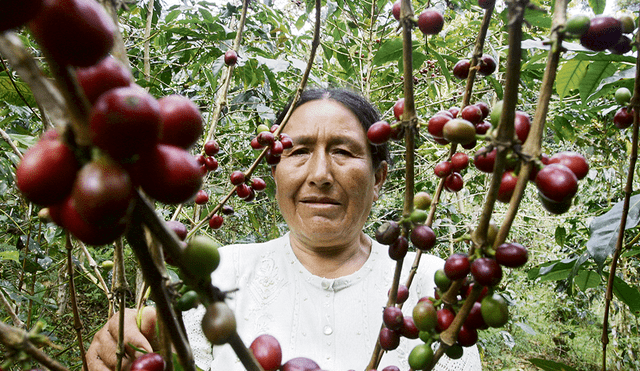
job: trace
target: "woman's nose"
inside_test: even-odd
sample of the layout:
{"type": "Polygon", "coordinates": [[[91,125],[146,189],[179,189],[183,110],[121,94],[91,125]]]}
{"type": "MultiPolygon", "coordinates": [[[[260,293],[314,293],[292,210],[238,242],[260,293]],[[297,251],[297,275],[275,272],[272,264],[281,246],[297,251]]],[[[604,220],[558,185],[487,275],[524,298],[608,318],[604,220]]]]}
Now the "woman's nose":
{"type": "Polygon", "coordinates": [[[330,157],[324,153],[315,152],[313,155],[312,161],[309,162],[308,177],[308,181],[312,184],[318,187],[326,187],[331,185],[333,181],[331,161],[330,157]]]}

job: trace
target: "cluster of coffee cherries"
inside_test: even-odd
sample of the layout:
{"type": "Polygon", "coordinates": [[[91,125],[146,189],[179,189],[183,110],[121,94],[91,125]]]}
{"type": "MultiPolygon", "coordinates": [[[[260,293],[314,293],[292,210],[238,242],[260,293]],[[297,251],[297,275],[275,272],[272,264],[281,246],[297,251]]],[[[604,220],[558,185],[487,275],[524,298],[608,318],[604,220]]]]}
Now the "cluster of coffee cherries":
{"type": "MultiPolygon", "coordinates": [[[[543,154],[540,159],[535,161],[534,168],[531,172],[529,179],[536,184],[541,203],[545,209],[554,214],[562,214],[570,208],[572,200],[578,189],[578,180],[582,179],[588,174],[589,166],[584,156],[576,152],[564,151],[555,154],[550,158],[543,154]]],[[[520,155],[513,150],[507,156],[506,169],[502,176],[501,182],[497,197],[498,201],[509,203],[517,182],[517,173],[521,164],[520,155]]],[[[493,173],[497,150],[490,145],[478,150],[474,156],[474,166],[479,170],[486,173],[493,173]]],[[[530,127],[529,115],[521,111],[516,111],[514,124],[515,128],[515,135],[519,142],[523,142],[527,139],[530,127]]],[[[492,127],[498,127],[502,110],[502,100],[496,104],[491,112],[490,117],[492,127]]]]}
{"type": "Polygon", "coordinates": [[[451,142],[460,144],[463,148],[468,149],[474,148],[476,144],[476,135],[485,135],[491,127],[491,124],[485,121],[490,112],[489,106],[483,102],[478,102],[475,104],[467,105],[461,110],[457,107],[453,107],[448,110],[439,111],[430,118],[427,123],[427,131],[436,143],[445,145],[451,142]]]}
{"type": "Polygon", "coordinates": [[[255,150],[263,150],[266,146],[267,152],[265,156],[265,161],[270,165],[276,165],[280,162],[280,157],[283,151],[292,147],[293,146],[293,142],[289,136],[281,132],[277,138],[274,134],[278,129],[280,125],[272,125],[270,129],[266,124],[260,124],[257,128],[257,136],[251,140],[251,147],[255,150]]]}
{"type": "Polygon", "coordinates": [[[565,37],[570,38],[579,38],[581,45],[588,49],[595,51],[602,51],[607,50],[615,54],[624,54],[632,50],[632,39],[624,34],[632,34],[636,28],[634,19],[629,15],[623,15],[617,18],[609,16],[598,16],[591,18],[585,15],[576,15],[567,20],[564,30],[565,37]]]}
{"type": "Polygon", "coordinates": [[[518,243],[506,243],[499,246],[493,255],[484,257],[480,252],[472,260],[465,254],[454,254],[447,259],[443,269],[436,271],[434,279],[437,286],[434,297],[422,297],[412,310],[413,321],[418,330],[418,337],[426,343],[415,347],[409,355],[409,363],[412,368],[418,370],[423,369],[431,363],[433,359],[431,344],[438,335],[450,327],[457,313],[476,285],[481,290],[457,336],[457,342],[446,350],[447,356],[453,359],[459,359],[463,354],[463,348],[475,345],[478,339],[478,331],[490,327],[503,327],[509,319],[507,303],[502,296],[494,292],[494,288],[502,278],[502,266],[516,268],[525,264],[528,258],[527,249],[518,243]],[[441,297],[451,286],[453,281],[462,280],[462,284],[453,303],[444,303],[441,297]],[[472,280],[467,279],[470,273],[472,280]]]}
{"type": "Polygon", "coordinates": [[[431,196],[425,192],[419,192],[414,195],[414,210],[399,222],[393,221],[388,221],[382,224],[375,232],[375,237],[378,242],[389,247],[388,253],[391,258],[396,261],[404,258],[408,250],[409,240],[411,240],[413,246],[421,251],[429,251],[435,246],[436,236],[433,230],[428,226],[423,224],[429,215],[427,211],[431,204],[431,196]],[[408,238],[404,235],[402,226],[412,229],[408,238]]]}
{"type": "Polygon", "coordinates": [[[102,6],[93,0],[46,1],[28,25],[36,39],[54,62],[64,66],[74,67],[78,83],[90,105],[87,121],[86,133],[91,145],[87,147],[74,145],[76,137],[68,131],[63,135],[54,130],[48,132],[26,152],[16,171],[16,185],[30,201],[49,208],[49,215],[55,223],[65,228],[86,244],[100,245],[111,242],[123,233],[127,214],[137,185],[152,199],[169,204],[181,203],[190,199],[202,186],[202,174],[200,166],[188,150],[202,134],[203,126],[199,108],[186,97],[171,95],[158,100],[134,83],[132,76],[127,68],[108,54],[113,42],[115,26],[102,6]],[[73,37],[66,36],[72,30],[73,37]],[[93,43],[88,48],[84,43],[93,43]]]}
{"type": "MultiPolygon", "coordinates": [[[[495,59],[491,55],[483,54],[479,59],[476,67],[479,74],[486,76],[493,74],[497,68],[497,64],[495,59]]],[[[470,59],[462,59],[455,64],[452,71],[453,75],[457,78],[461,80],[466,80],[470,71],[471,63],[470,59]]]]}
{"type": "MultiPolygon", "coordinates": [[[[196,160],[200,165],[201,170],[204,176],[209,172],[212,172],[217,170],[219,166],[219,163],[215,157],[220,151],[220,147],[216,140],[212,139],[204,144],[203,148],[204,154],[201,153],[195,156],[196,160]]],[[[200,189],[196,194],[194,200],[195,204],[200,205],[206,204],[209,200],[209,195],[206,190],[200,189]]]]}
{"type": "MultiPolygon", "coordinates": [[[[428,35],[435,35],[439,33],[443,28],[444,24],[444,18],[442,14],[438,11],[432,8],[428,8],[423,11],[418,17],[417,22],[418,27],[423,34],[428,35]]],[[[393,4],[392,9],[392,14],[396,20],[400,20],[401,10],[401,3],[402,2],[398,1],[393,4]]]]}
{"type": "Polygon", "coordinates": [[[444,184],[444,190],[451,192],[458,192],[463,188],[464,184],[463,178],[461,172],[468,167],[469,161],[468,155],[462,152],[458,152],[451,156],[451,160],[446,160],[439,163],[434,167],[434,172],[437,177],[445,179],[444,184]]]}
{"type": "Polygon", "coordinates": [[[621,87],[616,90],[615,95],[615,99],[618,104],[622,106],[616,112],[613,119],[613,122],[616,127],[620,129],[624,129],[629,127],[633,124],[634,108],[629,109],[627,106],[629,105],[632,95],[629,89],[625,87],[621,87]]]}

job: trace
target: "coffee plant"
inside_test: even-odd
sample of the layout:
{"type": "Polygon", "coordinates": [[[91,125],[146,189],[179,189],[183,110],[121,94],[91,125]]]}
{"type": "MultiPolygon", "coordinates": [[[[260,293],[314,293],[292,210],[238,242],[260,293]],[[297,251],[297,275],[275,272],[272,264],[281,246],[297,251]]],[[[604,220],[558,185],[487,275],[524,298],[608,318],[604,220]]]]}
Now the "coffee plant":
{"type": "Polygon", "coordinates": [[[567,2],[493,1],[270,1],[217,3],[187,0],[177,5],[161,1],[27,0],[11,3],[0,18],[1,85],[0,228],[0,366],[4,371],[44,367],[61,371],[86,366],[85,349],[97,329],[117,310],[135,306],[141,323],[148,310],[145,302],[152,298],[159,317],[162,346],[134,361],[132,370],[196,370],[179,314],[200,304],[207,308],[202,327],[212,345],[230,344],[248,370],[320,369],[316,362],[305,357],[283,360],[278,339],[266,334],[245,345],[236,333],[234,314],[224,302],[225,295],[208,280],[220,261],[217,246],[237,242],[253,242],[278,237],[287,229],[273,202],[275,187],[268,170],[293,143],[273,121],[287,99],[310,85],[353,88],[377,105],[384,117],[366,133],[371,144],[389,143],[393,161],[383,198],[375,204],[367,231],[389,249],[389,258],[397,261],[396,276],[380,321],[380,335],[366,370],[377,369],[383,352],[393,352],[402,337],[422,340],[407,357],[413,370],[431,370],[441,357],[460,358],[467,347],[479,345],[486,369],[493,369],[489,348],[499,333],[508,345],[518,329],[535,335],[527,319],[536,301],[533,287],[544,284],[558,297],[548,322],[589,319],[599,336],[579,345],[596,358],[580,364],[566,365],[567,340],[581,335],[569,330],[552,338],[560,354],[530,354],[519,364],[549,370],[573,369],[622,370],[638,368],[640,297],[638,274],[640,203],[636,179],[640,94],[636,3],[612,15],[604,15],[605,1],[571,4],[567,2]],[[398,279],[408,249],[439,255],[447,262],[435,275],[436,292],[416,303],[406,302],[414,272],[405,283],[398,279]]]}

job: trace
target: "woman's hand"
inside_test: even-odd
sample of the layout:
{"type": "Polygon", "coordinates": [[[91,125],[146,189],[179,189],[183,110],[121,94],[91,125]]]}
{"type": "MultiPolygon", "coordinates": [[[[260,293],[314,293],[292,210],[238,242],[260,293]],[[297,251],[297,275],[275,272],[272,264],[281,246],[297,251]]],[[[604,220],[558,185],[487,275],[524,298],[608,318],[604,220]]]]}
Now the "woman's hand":
{"type": "MultiPolygon", "coordinates": [[[[156,312],[154,308],[150,307],[145,307],[141,310],[139,324],[137,316],[138,312],[133,309],[125,309],[124,332],[125,356],[122,361],[122,370],[129,370],[132,362],[143,353],[135,351],[133,347],[144,349],[148,352],[152,352],[156,344],[156,312]]],[[[117,363],[117,355],[116,355],[118,340],[119,320],[119,313],[115,313],[108,321],[103,328],[96,333],[86,355],[89,371],[110,371],[115,370],[117,363]]]]}

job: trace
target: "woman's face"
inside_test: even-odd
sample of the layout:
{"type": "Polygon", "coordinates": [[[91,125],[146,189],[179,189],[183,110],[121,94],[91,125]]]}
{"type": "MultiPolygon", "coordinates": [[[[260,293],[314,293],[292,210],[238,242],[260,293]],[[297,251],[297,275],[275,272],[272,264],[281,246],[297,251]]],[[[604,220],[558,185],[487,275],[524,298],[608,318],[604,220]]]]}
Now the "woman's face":
{"type": "Polygon", "coordinates": [[[273,174],[277,186],[276,197],[283,215],[294,238],[310,247],[315,246],[324,247],[346,244],[359,237],[372,205],[378,197],[380,189],[386,177],[386,164],[381,165],[379,169],[374,169],[366,134],[357,117],[347,108],[340,103],[330,99],[322,99],[304,103],[293,112],[284,130],[292,138],[294,146],[284,152],[273,174]]]}

